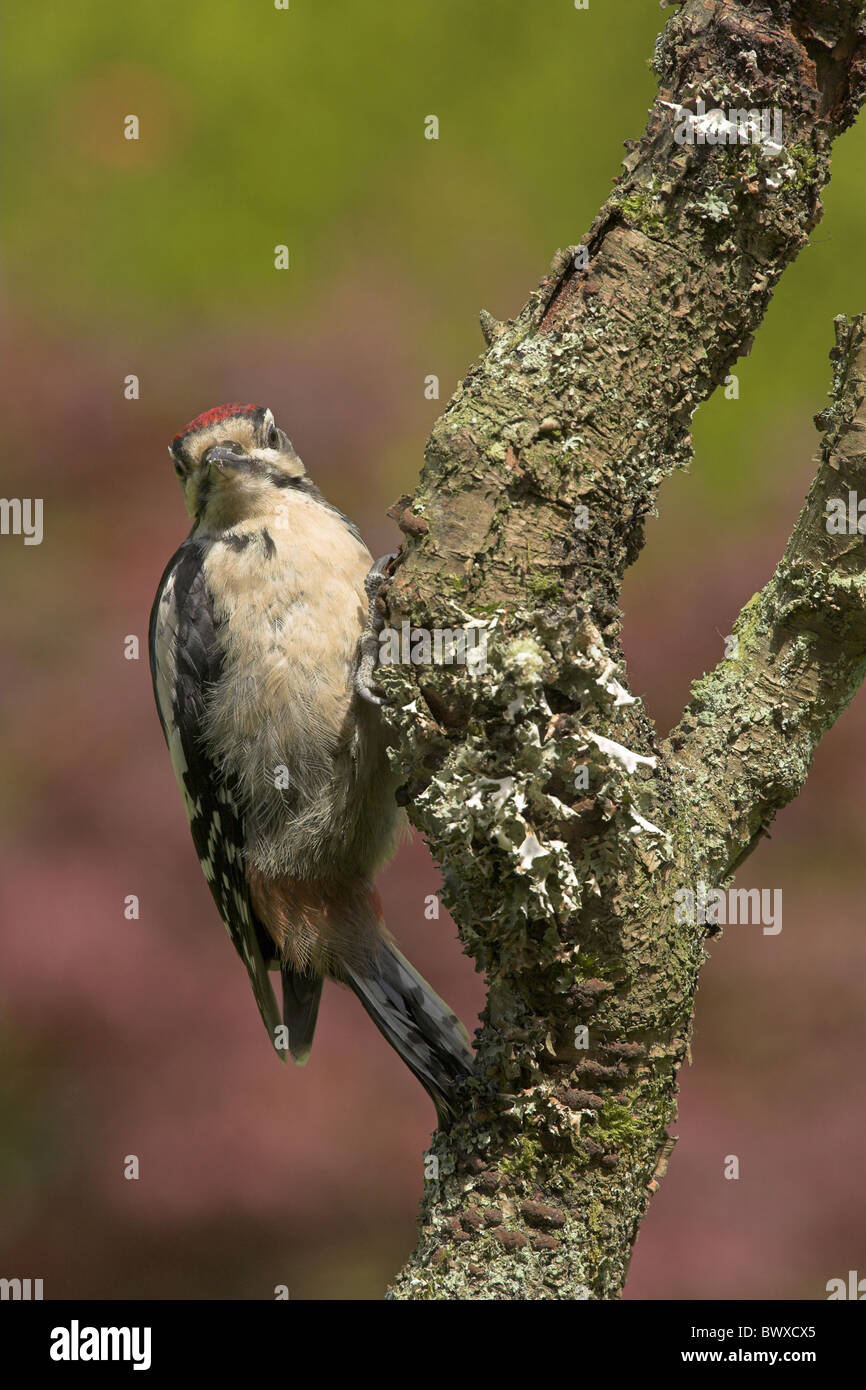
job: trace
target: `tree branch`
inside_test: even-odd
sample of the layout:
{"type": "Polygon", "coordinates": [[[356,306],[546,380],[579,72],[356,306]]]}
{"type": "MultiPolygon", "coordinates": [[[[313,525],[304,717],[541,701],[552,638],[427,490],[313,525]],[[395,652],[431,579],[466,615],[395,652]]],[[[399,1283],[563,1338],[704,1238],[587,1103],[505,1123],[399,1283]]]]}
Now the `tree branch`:
{"type": "MultiPolygon", "coordinates": [[[[643,544],[643,525],[663,476],[689,462],[691,415],[750,344],[779,276],[817,224],[832,138],[854,118],[866,85],[866,21],[860,3],[737,3],[733,0],[690,0],[666,27],[654,54],[661,87],[643,138],[624,160],[625,172],[579,248],[558,253],[547,276],[513,322],[482,321],[488,346],[433,428],[415,501],[402,510],[405,554],[386,595],[390,624],[436,630],[473,622],[488,632],[486,670],[435,665],[383,670],[405,801],[443,868],[443,895],[490,990],[460,1123],[435,1139],[419,1247],[391,1292],[397,1298],[611,1298],[621,1290],[636,1229],[667,1160],[678,1070],[687,1046],[705,928],[675,919],[673,894],[684,884],[723,879],[772,813],[800,786],[816,740],[852,695],[866,654],[855,549],[833,558],[818,537],[822,496],[814,491],[774,582],[740,618],[741,664],[730,662],[703,683],[667,757],[642,706],[626,691],[618,606],[622,575],[643,544]],[[783,138],[733,145],[678,142],[700,97],[712,108],[782,108],[783,138]],[[748,772],[748,790],[727,787],[727,805],[703,843],[692,835],[705,796],[707,759],[720,780],[739,775],[736,756],[748,772]],[[748,684],[742,703],[764,720],[751,748],[736,698],[737,675],[748,684]],[[781,728],[770,707],[781,672],[787,681],[781,728]]],[[[858,423],[846,425],[862,382],[860,322],[843,331],[843,359],[822,478],[837,457],[855,478],[858,423]]]]}
{"type": "Polygon", "coordinates": [[[727,878],[746,857],[775,813],[797,795],[806,778],[817,743],[851,701],[866,673],[866,582],[863,541],[856,510],[850,519],[849,493],[866,496],[866,318],[837,318],[833,405],[815,421],[828,429],[822,441],[819,470],[780,564],[768,585],[745,605],[733,629],[739,646],[735,660],[725,660],[693,688],[693,697],[678,728],[670,736],[670,755],[678,799],[690,817],[690,828],[702,844],[708,870],[713,878],[727,878]],[[830,531],[838,509],[843,532],[830,531]]]}

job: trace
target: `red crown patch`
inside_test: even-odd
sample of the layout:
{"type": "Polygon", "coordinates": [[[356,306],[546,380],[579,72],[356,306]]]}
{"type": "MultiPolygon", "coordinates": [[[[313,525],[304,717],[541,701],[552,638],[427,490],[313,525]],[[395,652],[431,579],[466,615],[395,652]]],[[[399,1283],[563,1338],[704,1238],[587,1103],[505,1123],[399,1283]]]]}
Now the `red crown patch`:
{"type": "Polygon", "coordinates": [[[178,444],[189,435],[211,426],[236,415],[251,415],[261,408],[255,404],[232,403],[212,408],[200,414],[175,435],[173,442],[173,446],[178,444]]]}

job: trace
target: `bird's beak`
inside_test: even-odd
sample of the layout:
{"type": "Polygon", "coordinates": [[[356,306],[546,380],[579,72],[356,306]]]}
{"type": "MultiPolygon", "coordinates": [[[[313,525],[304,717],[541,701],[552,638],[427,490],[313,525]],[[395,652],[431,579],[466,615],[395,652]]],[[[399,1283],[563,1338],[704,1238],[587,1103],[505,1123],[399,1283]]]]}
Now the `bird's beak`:
{"type": "Polygon", "coordinates": [[[213,445],[206,453],[203,461],[209,466],[215,466],[222,472],[234,472],[249,471],[251,464],[250,459],[245,455],[228,448],[213,445]]]}

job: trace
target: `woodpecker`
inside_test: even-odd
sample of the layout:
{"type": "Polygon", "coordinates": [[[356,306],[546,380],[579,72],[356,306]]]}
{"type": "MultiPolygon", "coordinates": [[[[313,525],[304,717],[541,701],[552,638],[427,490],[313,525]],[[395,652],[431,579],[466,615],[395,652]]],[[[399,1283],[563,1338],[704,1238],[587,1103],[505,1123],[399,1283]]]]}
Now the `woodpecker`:
{"type": "Polygon", "coordinates": [[[399,951],[385,929],[373,876],[394,852],[400,817],[386,751],[386,729],[371,681],[375,643],[375,598],[390,556],[376,566],[357,529],[313,484],[292,444],[266,407],[232,404],[205,411],[174,437],[169,450],[194,525],[162,574],[150,616],[149,650],[156,705],[202,869],[228,933],[246,968],[261,1016],[277,1054],[303,1065],[310,1052],[324,978],[350,986],[380,1031],[431,1095],[442,1128],[454,1118],[453,1088],[470,1073],[473,1056],[464,1026],[399,951]],[[282,1014],[269,978],[273,970],[281,975],[282,1014]]]}

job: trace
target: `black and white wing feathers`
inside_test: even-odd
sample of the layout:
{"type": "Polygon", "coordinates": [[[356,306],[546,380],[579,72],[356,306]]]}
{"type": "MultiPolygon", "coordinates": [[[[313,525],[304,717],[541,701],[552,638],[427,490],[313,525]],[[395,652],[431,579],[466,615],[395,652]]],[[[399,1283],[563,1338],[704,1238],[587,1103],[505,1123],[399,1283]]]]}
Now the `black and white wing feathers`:
{"type": "MultiPolygon", "coordinates": [[[[151,612],[149,639],[150,661],[156,702],[174,770],[184,801],[194,842],[203,871],[229,935],[248,972],[258,1008],[273,1044],[281,1021],[266,962],[274,955],[269,938],[256,918],[249,896],[243,860],[244,832],[242,813],[231,788],[209,756],[202,731],[207,690],[220,676],[222,661],[219,634],[203,566],[208,542],[188,539],[172,558],[163,574],[151,612]]],[[[278,1050],[283,1061],[287,1052],[278,1050]]]]}

